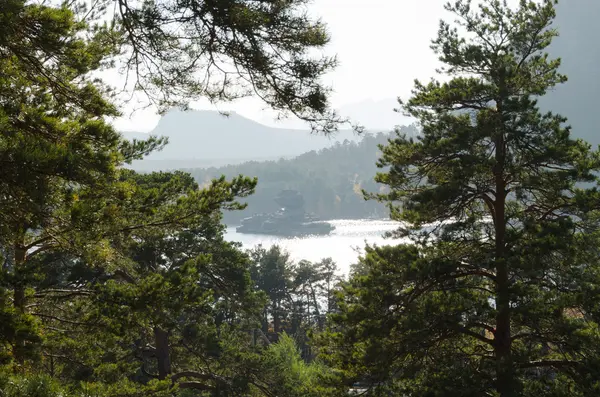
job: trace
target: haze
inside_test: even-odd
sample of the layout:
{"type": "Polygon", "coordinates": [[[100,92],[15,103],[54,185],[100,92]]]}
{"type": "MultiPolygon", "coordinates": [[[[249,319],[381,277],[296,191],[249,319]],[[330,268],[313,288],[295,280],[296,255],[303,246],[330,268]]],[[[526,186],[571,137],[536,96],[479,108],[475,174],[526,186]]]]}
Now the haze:
{"type": "MultiPolygon", "coordinates": [[[[439,20],[446,13],[443,9],[444,0],[345,0],[340,8],[340,0],[316,0],[308,6],[311,14],[321,17],[328,25],[332,38],[328,51],[329,54],[337,54],[340,64],[338,68],[326,78],[326,83],[334,88],[332,104],[343,113],[372,128],[391,128],[397,124],[402,124],[405,119],[393,111],[396,104],[396,97],[409,95],[414,78],[427,79],[434,74],[437,63],[436,57],[429,48],[430,41],[436,33],[439,20]]],[[[290,128],[304,128],[304,124],[297,120],[289,119],[279,122],[275,120],[275,114],[265,109],[258,99],[253,98],[230,104],[223,104],[217,107],[221,110],[233,110],[242,115],[266,125],[290,128]]],[[[115,124],[120,130],[149,131],[157,124],[159,117],[151,109],[137,112],[132,116],[120,119],[115,124]]],[[[198,109],[216,109],[204,100],[193,104],[198,109]]]]}
{"type": "MultiPolygon", "coordinates": [[[[427,80],[435,74],[435,69],[439,64],[436,57],[429,48],[430,39],[435,36],[440,18],[448,17],[443,7],[447,0],[346,0],[341,8],[338,0],[316,0],[308,6],[311,13],[322,18],[328,25],[332,38],[327,53],[337,54],[340,64],[336,70],[328,75],[325,80],[333,89],[332,104],[342,114],[374,130],[391,130],[395,125],[406,124],[411,121],[393,110],[397,104],[396,98],[409,96],[415,79],[427,80]]],[[[598,45],[590,45],[597,27],[595,20],[600,13],[599,1],[591,0],[576,0],[558,3],[556,24],[560,29],[561,36],[552,45],[553,55],[563,57],[563,71],[569,75],[569,83],[556,89],[570,97],[577,91],[587,93],[598,92],[599,74],[596,60],[600,58],[598,45]],[[577,56],[584,53],[585,57],[577,56]]],[[[248,98],[237,102],[213,105],[204,100],[194,102],[191,107],[198,109],[233,111],[245,117],[268,126],[286,128],[305,129],[307,124],[294,118],[277,120],[274,112],[267,108],[256,98],[248,98]]],[[[150,132],[157,125],[160,118],[153,108],[137,110],[130,106],[123,117],[113,122],[120,131],[150,132]]],[[[575,99],[565,102],[563,97],[562,106],[570,119],[588,113],[593,101],[585,100],[582,106],[575,99]]],[[[114,75],[111,81],[118,84],[122,79],[114,75]]],[[[517,0],[510,0],[509,4],[516,4],[517,0]]]]}

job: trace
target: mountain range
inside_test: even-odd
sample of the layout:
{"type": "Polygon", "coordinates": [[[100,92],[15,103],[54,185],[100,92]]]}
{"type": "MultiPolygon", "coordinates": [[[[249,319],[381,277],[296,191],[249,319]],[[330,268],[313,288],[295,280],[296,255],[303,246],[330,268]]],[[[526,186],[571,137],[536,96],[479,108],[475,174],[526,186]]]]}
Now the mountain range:
{"type": "MultiPolygon", "coordinates": [[[[294,157],[306,152],[323,149],[345,140],[357,141],[361,138],[351,130],[341,131],[331,136],[316,135],[304,130],[269,127],[235,113],[226,116],[216,111],[201,110],[187,111],[173,110],[162,117],[151,134],[168,137],[170,142],[161,152],[153,153],[144,160],[134,162],[133,168],[142,171],[219,166],[242,163],[248,161],[274,160],[294,157]]],[[[575,0],[558,2],[555,24],[560,33],[548,50],[550,57],[562,57],[561,72],[568,76],[569,81],[558,86],[539,100],[541,109],[553,111],[567,117],[574,136],[585,139],[595,146],[600,144],[599,122],[596,108],[600,91],[600,47],[596,43],[599,31],[597,17],[600,13],[600,0],[575,0]]],[[[347,106],[343,113],[363,125],[373,127],[372,132],[389,131],[397,124],[409,124],[409,120],[392,111],[397,104],[394,98],[375,101],[369,100],[347,106]]],[[[125,137],[144,139],[149,135],[143,133],[125,132],[125,137]]]]}
{"type": "Polygon", "coordinates": [[[330,147],[337,142],[360,140],[360,135],[351,130],[343,130],[331,135],[313,134],[309,131],[268,127],[233,112],[226,115],[217,111],[201,110],[192,110],[188,111],[172,110],[162,117],[155,128],[149,134],[136,132],[123,132],[124,136],[129,139],[146,139],[149,135],[164,136],[169,139],[169,143],[163,150],[151,154],[143,160],[133,162],[132,168],[143,171],[216,166],[241,163],[247,161],[276,160],[280,158],[294,157],[303,153],[330,147]]]}

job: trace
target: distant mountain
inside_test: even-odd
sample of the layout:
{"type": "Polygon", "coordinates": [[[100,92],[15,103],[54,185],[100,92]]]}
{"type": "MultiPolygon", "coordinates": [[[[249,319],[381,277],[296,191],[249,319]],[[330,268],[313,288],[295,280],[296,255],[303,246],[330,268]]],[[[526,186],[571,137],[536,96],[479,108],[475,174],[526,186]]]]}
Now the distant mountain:
{"type": "MultiPolygon", "coordinates": [[[[227,116],[215,111],[201,110],[182,111],[174,109],[163,116],[154,130],[150,134],[169,137],[169,143],[162,151],[153,153],[144,160],[134,162],[132,168],[147,171],[161,169],[187,168],[229,165],[252,160],[267,160],[293,157],[309,151],[324,149],[344,140],[357,141],[360,137],[351,130],[342,131],[330,136],[314,134],[308,131],[269,127],[243,117],[236,113],[231,113],[227,116]]],[[[131,132],[123,132],[124,136],[129,139],[145,139],[149,134],[131,132]]]]}
{"type": "MultiPolygon", "coordinates": [[[[154,153],[145,160],[136,162],[132,167],[143,170],[206,167],[240,163],[253,160],[258,161],[293,157],[309,151],[330,147],[337,141],[342,142],[346,139],[356,141],[357,137],[352,131],[343,131],[332,137],[312,135],[309,131],[269,127],[232,112],[228,118],[215,111],[172,111],[165,115],[151,133],[169,137],[170,143],[162,152],[154,153]]],[[[565,73],[570,81],[559,86],[539,100],[541,108],[566,116],[573,129],[573,135],[585,139],[594,145],[600,144],[600,124],[598,108],[600,93],[600,48],[597,41],[600,36],[600,25],[596,22],[600,11],[600,0],[567,0],[559,2],[554,26],[558,28],[560,36],[555,39],[549,50],[551,57],[562,57],[561,72],[565,73]]],[[[392,110],[398,105],[393,98],[378,100],[368,100],[344,106],[338,109],[341,115],[350,117],[373,132],[389,131],[396,125],[409,124],[408,119],[392,110]]],[[[126,131],[125,136],[131,138],[144,138],[149,135],[126,131]]]]}

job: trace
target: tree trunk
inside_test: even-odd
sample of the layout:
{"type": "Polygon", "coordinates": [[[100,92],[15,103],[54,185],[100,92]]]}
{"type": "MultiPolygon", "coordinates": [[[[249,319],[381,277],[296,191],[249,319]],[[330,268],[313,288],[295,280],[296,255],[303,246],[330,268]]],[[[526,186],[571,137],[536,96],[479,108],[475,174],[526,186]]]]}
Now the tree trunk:
{"type": "Polygon", "coordinates": [[[498,282],[496,300],[497,314],[496,318],[495,349],[495,354],[497,362],[497,389],[501,397],[511,397],[516,396],[514,373],[511,349],[511,324],[510,313],[509,290],[508,269],[504,259],[497,259],[497,274],[498,282]]]}
{"type": "Polygon", "coordinates": [[[496,322],[495,342],[494,346],[497,368],[497,390],[501,397],[513,397],[517,395],[511,350],[511,341],[510,290],[509,272],[506,254],[506,221],[505,216],[506,194],[505,168],[506,154],[504,131],[504,125],[501,101],[497,101],[498,123],[498,129],[495,141],[495,188],[496,198],[494,208],[495,212],[494,216],[496,240],[495,249],[495,260],[497,281],[495,302],[497,311],[496,322]]]}
{"type": "Polygon", "coordinates": [[[280,324],[279,301],[275,301],[274,304],[273,321],[274,327],[274,331],[277,335],[280,331],[280,324]]]}
{"type": "Polygon", "coordinates": [[[332,309],[332,305],[331,286],[331,281],[329,277],[327,280],[327,314],[331,314],[332,309]]]}
{"type": "MultiPolygon", "coordinates": [[[[15,282],[13,286],[13,304],[16,311],[17,315],[26,315],[26,298],[24,282],[20,273],[21,272],[26,260],[26,251],[24,247],[24,241],[14,243],[14,264],[15,282]]],[[[20,368],[23,367],[25,360],[25,346],[26,342],[22,334],[17,332],[12,350],[14,359],[20,368]]]]}
{"type": "Polygon", "coordinates": [[[316,293],[312,284],[313,283],[310,283],[311,297],[315,311],[315,315],[317,319],[317,322],[319,331],[323,331],[324,327],[324,320],[321,315],[318,304],[316,296],[316,293]]]}
{"type": "Polygon", "coordinates": [[[264,334],[268,333],[269,320],[268,319],[268,313],[266,309],[263,313],[262,320],[262,330],[264,334]]]}
{"type": "Polygon", "coordinates": [[[158,372],[158,378],[162,380],[166,379],[171,373],[171,365],[169,343],[169,339],[168,332],[163,330],[159,327],[155,327],[154,329],[156,353],[158,372]]]}

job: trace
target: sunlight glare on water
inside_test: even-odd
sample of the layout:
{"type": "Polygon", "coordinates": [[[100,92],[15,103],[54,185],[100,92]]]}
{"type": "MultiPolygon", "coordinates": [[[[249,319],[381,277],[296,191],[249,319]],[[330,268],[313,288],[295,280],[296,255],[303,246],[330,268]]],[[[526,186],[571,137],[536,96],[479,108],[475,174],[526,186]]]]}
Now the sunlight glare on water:
{"type": "Polygon", "coordinates": [[[329,236],[309,236],[301,238],[285,238],[274,236],[236,233],[235,227],[227,227],[226,238],[231,241],[241,242],[244,248],[248,249],[260,244],[267,248],[276,244],[288,251],[295,262],[304,259],[311,261],[318,261],[323,258],[330,257],[337,263],[342,273],[347,273],[350,265],[356,262],[357,257],[364,251],[365,242],[372,244],[385,245],[392,245],[400,243],[400,240],[387,239],[383,237],[384,232],[395,230],[399,224],[392,221],[370,220],[336,220],[330,221],[336,228],[329,236]]]}

